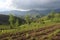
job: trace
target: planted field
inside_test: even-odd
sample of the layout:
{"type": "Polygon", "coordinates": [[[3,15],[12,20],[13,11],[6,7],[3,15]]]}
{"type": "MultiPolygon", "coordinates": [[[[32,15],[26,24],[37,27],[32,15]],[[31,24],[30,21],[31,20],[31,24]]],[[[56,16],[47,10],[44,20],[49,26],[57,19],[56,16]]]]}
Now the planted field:
{"type": "Polygon", "coordinates": [[[39,28],[38,30],[31,30],[22,32],[18,32],[10,34],[9,33],[1,35],[0,36],[0,40],[60,40],[60,24],[55,24],[57,25],[52,25],[48,27],[39,28]]]}

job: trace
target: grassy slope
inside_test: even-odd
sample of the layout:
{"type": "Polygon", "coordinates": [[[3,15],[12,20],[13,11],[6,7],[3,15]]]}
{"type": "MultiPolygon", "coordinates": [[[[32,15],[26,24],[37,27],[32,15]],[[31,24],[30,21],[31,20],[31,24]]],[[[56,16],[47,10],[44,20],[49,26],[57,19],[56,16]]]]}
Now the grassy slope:
{"type": "MultiPolygon", "coordinates": [[[[33,21],[31,24],[25,24],[20,26],[16,29],[3,30],[0,30],[0,35],[6,34],[6,33],[10,34],[14,34],[19,32],[23,32],[32,30],[36,30],[35,31],[39,29],[47,27],[52,27],[50,26],[54,25],[58,24],[56,25],[60,24],[59,20],[60,22],[60,18],[57,16],[60,14],[55,14],[55,17],[52,19],[55,21],[51,21],[51,19],[47,20],[47,16],[40,18],[43,19],[45,23],[43,24],[39,22],[40,20],[41,19],[36,20],[38,21],[34,23],[33,21]]],[[[49,39],[50,37],[52,34],[52,33],[48,35],[49,39]]],[[[59,28],[58,30],[60,31],[59,28]]],[[[55,34],[55,31],[54,32],[55,34]]],[[[43,38],[44,38],[44,37],[43,36],[43,38]]]]}
{"type": "Polygon", "coordinates": [[[0,34],[0,39],[3,40],[34,40],[32,39],[37,40],[46,40],[44,39],[49,40],[55,39],[53,38],[56,37],[58,35],[59,38],[56,38],[56,40],[60,38],[59,36],[60,30],[60,23],[56,24],[53,25],[51,23],[51,25],[46,27],[40,28],[33,30],[35,29],[32,30],[30,29],[26,31],[25,29],[21,30],[20,29],[18,30],[14,29],[10,30],[5,30],[0,33],[1,34],[2,34],[1,36],[0,34]],[[3,33],[4,33],[5,34],[3,34],[3,33]],[[23,37],[23,35],[24,35],[24,36],[23,37]]]}

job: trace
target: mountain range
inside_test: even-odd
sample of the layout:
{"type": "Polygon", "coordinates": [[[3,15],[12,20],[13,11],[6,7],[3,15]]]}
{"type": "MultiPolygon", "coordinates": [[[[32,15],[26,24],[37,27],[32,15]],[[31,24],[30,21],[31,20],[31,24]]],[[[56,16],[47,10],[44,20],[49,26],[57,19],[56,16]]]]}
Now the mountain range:
{"type": "MultiPolygon", "coordinates": [[[[51,12],[52,10],[49,9],[45,10],[41,10],[31,9],[33,10],[25,11],[21,11],[17,10],[5,11],[0,12],[0,14],[9,15],[10,13],[16,16],[20,16],[29,15],[35,15],[39,14],[42,15],[46,15],[51,12]]],[[[60,12],[60,9],[55,9],[52,11],[58,12],[60,12]]]]}

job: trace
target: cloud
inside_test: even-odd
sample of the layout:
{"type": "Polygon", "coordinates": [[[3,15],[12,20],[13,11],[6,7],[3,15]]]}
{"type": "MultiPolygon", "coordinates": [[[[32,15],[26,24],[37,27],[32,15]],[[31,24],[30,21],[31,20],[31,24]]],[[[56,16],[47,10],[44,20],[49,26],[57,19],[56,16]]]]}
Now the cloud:
{"type": "Polygon", "coordinates": [[[12,4],[12,0],[0,0],[0,9],[5,9],[10,8],[12,4]]]}
{"type": "Polygon", "coordinates": [[[13,7],[20,9],[51,9],[60,8],[60,0],[14,0],[11,2],[13,2],[12,6],[13,4],[13,7]]]}

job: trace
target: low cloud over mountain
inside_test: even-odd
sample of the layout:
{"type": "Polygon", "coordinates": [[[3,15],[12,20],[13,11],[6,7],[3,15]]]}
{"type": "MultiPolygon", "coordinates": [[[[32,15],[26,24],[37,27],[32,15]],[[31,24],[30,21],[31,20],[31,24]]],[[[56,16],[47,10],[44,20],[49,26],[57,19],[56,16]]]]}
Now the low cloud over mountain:
{"type": "Polygon", "coordinates": [[[53,9],[60,8],[60,0],[13,0],[13,6],[14,6],[19,9],[53,9]]]}

